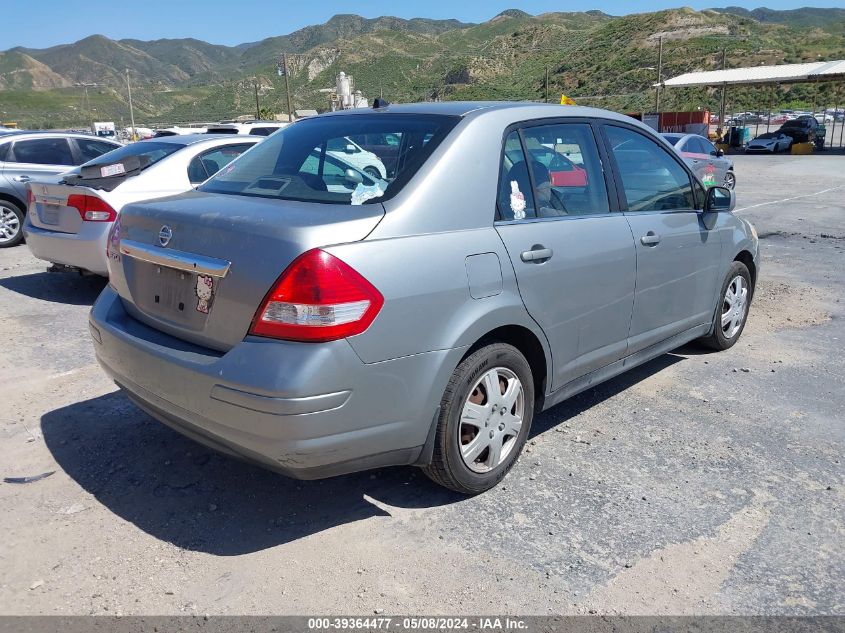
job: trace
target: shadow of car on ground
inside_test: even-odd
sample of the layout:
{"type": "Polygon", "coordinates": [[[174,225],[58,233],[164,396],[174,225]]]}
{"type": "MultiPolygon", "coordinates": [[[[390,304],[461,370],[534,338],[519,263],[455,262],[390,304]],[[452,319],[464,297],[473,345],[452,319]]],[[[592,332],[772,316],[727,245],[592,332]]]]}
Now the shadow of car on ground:
{"type": "Polygon", "coordinates": [[[108,282],[105,278],[93,275],[81,275],[74,273],[55,273],[41,272],[0,279],[0,286],[6,289],[31,298],[50,302],[74,305],[93,305],[97,298],[108,282]]]}
{"type": "MultiPolygon", "coordinates": [[[[466,498],[437,486],[415,467],[388,468],[316,481],[298,481],[215,452],[180,435],[146,415],[118,391],[49,412],[42,417],[41,428],[46,445],[61,468],[108,509],[150,535],[182,548],[223,556],[238,555],[263,550],[335,527],[376,516],[390,516],[381,505],[407,508],[428,508],[460,502],[466,498]]],[[[583,411],[683,359],[679,355],[666,354],[536,416],[532,432],[532,438],[576,416],[583,411]]]]}

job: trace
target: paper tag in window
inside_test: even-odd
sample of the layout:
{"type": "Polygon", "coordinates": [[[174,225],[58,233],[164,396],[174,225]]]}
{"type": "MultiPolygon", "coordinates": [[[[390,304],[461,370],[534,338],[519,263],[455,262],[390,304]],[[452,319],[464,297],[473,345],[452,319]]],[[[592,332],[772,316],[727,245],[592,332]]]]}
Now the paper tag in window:
{"type": "Polygon", "coordinates": [[[525,215],[526,203],[524,195],[519,189],[518,182],[516,181],[511,181],[510,207],[514,214],[514,219],[524,219],[525,215]]]}
{"type": "Polygon", "coordinates": [[[370,186],[367,186],[362,183],[359,183],[351,195],[351,205],[360,205],[370,199],[383,196],[384,192],[378,183],[370,186]]]}
{"type": "Polygon", "coordinates": [[[126,172],[124,165],[121,163],[105,166],[100,168],[100,174],[102,178],[105,178],[125,174],[126,172]]]}

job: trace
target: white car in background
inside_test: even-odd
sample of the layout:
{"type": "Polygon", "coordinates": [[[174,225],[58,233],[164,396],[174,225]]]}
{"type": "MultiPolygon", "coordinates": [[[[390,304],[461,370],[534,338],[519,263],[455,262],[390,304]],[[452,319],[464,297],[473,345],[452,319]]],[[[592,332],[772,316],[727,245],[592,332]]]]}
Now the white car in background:
{"type": "Polygon", "coordinates": [[[241,134],[259,136],[268,136],[278,130],[291,124],[286,122],[255,120],[250,121],[236,122],[226,122],[208,125],[206,129],[206,134],[241,134]]]}
{"type": "Polygon", "coordinates": [[[326,153],[340,159],[362,171],[374,178],[385,180],[387,177],[386,167],[376,154],[366,150],[352,140],[347,137],[330,140],[329,142],[326,153]]]}
{"type": "Polygon", "coordinates": [[[23,229],[27,246],[35,257],[51,263],[108,277],[106,247],[108,233],[122,208],[129,203],[174,195],[188,191],[206,180],[263,139],[259,137],[240,136],[177,135],[137,142],[105,154],[59,176],[28,183],[28,211],[23,229]]]}
{"type": "Polygon", "coordinates": [[[761,135],[750,141],[746,146],[746,153],[764,152],[773,153],[789,150],[793,142],[791,137],[779,131],[773,131],[761,135]]]}

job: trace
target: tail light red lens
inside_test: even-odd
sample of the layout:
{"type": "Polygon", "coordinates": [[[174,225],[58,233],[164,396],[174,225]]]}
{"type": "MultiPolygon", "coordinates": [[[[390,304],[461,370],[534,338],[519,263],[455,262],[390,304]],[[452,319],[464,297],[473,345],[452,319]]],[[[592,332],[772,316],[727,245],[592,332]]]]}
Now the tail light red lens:
{"type": "Polygon", "coordinates": [[[117,215],[116,211],[103,200],[98,197],[80,194],[74,194],[69,196],[66,203],[68,207],[76,208],[84,221],[97,222],[112,222],[116,219],[117,215]]]}
{"type": "Polygon", "coordinates": [[[109,231],[106,244],[106,256],[110,266],[112,262],[121,263],[121,255],[119,250],[121,230],[121,225],[120,218],[118,217],[109,231]]]}
{"type": "Polygon", "coordinates": [[[34,195],[30,186],[28,184],[26,188],[27,194],[27,208],[31,205],[34,200],[34,195]]]}
{"type": "Polygon", "coordinates": [[[322,342],[340,339],[362,333],[369,327],[383,306],[384,300],[380,292],[362,276],[345,262],[322,250],[313,249],[296,258],[281,275],[262,303],[253,320],[250,333],[254,335],[297,341],[322,342]]]}

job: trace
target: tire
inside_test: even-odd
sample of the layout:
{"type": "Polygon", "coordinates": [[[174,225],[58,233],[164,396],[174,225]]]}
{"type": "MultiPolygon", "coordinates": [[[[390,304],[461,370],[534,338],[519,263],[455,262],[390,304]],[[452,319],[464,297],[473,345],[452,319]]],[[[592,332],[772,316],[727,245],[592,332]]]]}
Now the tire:
{"type": "Polygon", "coordinates": [[[722,285],[714,316],[713,332],[708,336],[700,340],[705,346],[718,351],[727,350],[735,344],[744,330],[754,290],[748,269],[742,262],[734,261],[728,271],[722,285]],[[729,289],[735,296],[739,278],[742,282],[745,291],[739,307],[740,312],[730,312],[735,304],[730,303],[729,289]],[[723,316],[734,315],[727,323],[723,325],[723,316]]]}
{"type": "Polygon", "coordinates": [[[726,172],[724,183],[724,186],[732,191],[735,187],[736,183],[736,178],[734,172],[730,170],[726,172]]]}
{"type": "Polygon", "coordinates": [[[529,434],[534,412],[534,384],[531,369],[525,357],[513,346],[502,343],[494,343],[477,350],[460,363],[449,381],[442,398],[431,464],[422,468],[428,477],[440,485],[463,494],[473,495],[489,490],[501,481],[519,457],[529,434]],[[495,385],[506,392],[491,400],[487,397],[487,385],[495,385]]]}
{"type": "Polygon", "coordinates": [[[6,200],[0,199],[0,248],[6,248],[15,246],[23,241],[23,234],[24,212],[17,204],[6,200]]]}
{"type": "Polygon", "coordinates": [[[372,166],[367,166],[362,170],[367,174],[372,177],[379,180],[383,179],[381,173],[376,167],[372,166]]]}

